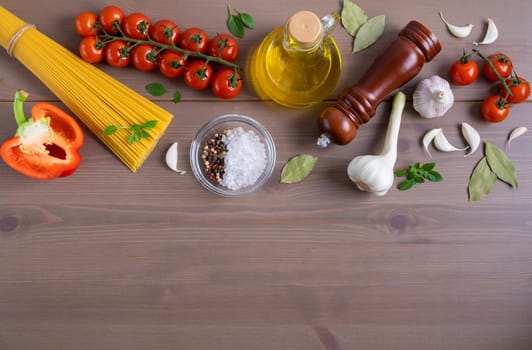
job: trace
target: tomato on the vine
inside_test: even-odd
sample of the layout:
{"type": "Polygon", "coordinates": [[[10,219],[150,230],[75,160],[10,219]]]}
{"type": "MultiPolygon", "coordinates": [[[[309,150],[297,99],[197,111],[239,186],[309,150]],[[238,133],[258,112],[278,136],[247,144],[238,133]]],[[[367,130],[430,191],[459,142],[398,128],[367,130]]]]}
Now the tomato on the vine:
{"type": "Polygon", "coordinates": [[[184,31],[181,36],[179,40],[179,46],[183,49],[195,52],[206,53],[208,46],[208,37],[205,31],[199,28],[189,28],[184,31]]]}
{"type": "Polygon", "coordinates": [[[194,90],[201,90],[205,89],[210,85],[212,78],[213,70],[210,64],[203,60],[199,59],[193,61],[186,66],[184,74],[184,81],[187,86],[194,90]]]}
{"type": "Polygon", "coordinates": [[[106,33],[115,35],[119,33],[119,27],[123,20],[125,16],[124,12],[120,8],[116,6],[111,5],[103,8],[100,12],[98,19],[101,26],[106,33]]]}
{"type": "Polygon", "coordinates": [[[141,40],[147,39],[149,29],[151,25],[151,21],[148,17],[141,13],[133,13],[127,16],[126,16],[122,23],[122,29],[125,35],[130,38],[141,40]]]}
{"type": "Polygon", "coordinates": [[[492,95],[485,99],[482,104],[481,109],[481,114],[484,119],[490,122],[494,122],[495,123],[503,121],[508,115],[510,111],[510,107],[508,103],[505,99],[500,96],[496,95],[492,95]]]}
{"type": "Polygon", "coordinates": [[[144,71],[150,71],[156,68],[157,62],[157,51],[154,46],[146,44],[143,44],[136,46],[132,49],[131,54],[131,59],[133,66],[139,70],[144,71]]]}
{"type": "Polygon", "coordinates": [[[169,20],[160,20],[155,23],[149,28],[149,35],[151,39],[157,42],[169,45],[173,45],[178,43],[180,32],[179,27],[173,22],[169,20]]]}
{"type": "Polygon", "coordinates": [[[453,83],[459,85],[468,85],[473,83],[478,77],[479,73],[479,69],[477,64],[473,59],[472,61],[471,55],[464,54],[461,58],[454,62],[450,69],[450,78],[453,83]]]}
{"type": "Polygon", "coordinates": [[[159,65],[159,71],[165,76],[169,78],[176,78],[180,76],[184,73],[187,62],[187,58],[183,53],[169,50],[163,52],[160,56],[159,65]]]}
{"type": "MultiPolygon", "coordinates": [[[[489,55],[487,58],[492,64],[497,72],[503,79],[509,77],[512,72],[513,68],[512,62],[509,56],[505,54],[499,52],[489,55]]],[[[499,79],[496,73],[491,69],[490,65],[486,62],[484,62],[483,67],[483,72],[485,76],[488,80],[494,81],[498,81],[499,79]]]]}
{"type": "Polygon", "coordinates": [[[105,50],[104,50],[106,62],[112,66],[117,67],[125,67],[129,65],[131,61],[129,53],[129,47],[127,42],[122,40],[117,40],[111,42],[107,44],[105,50]]]}
{"type": "Polygon", "coordinates": [[[240,93],[242,86],[242,81],[239,73],[231,68],[221,68],[215,72],[212,83],[212,90],[215,96],[224,99],[231,99],[235,97],[240,93]]]}
{"type": "Polygon", "coordinates": [[[529,97],[530,93],[530,85],[528,81],[521,77],[514,77],[510,78],[505,81],[510,90],[512,94],[508,96],[506,89],[502,88],[501,93],[503,97],[509,102],[515,104],[520,103],[524,101],[529,97]]]}
{"type": "Polygon", "coordinates": [[[238,50],[238,44],[235,38],[227,34],[218,34],[209,41],[208,51],[210,56],[219,57],[227,61],[232,62],[237,58],[238,50]]]}
{"type": "Polygon", "coordinates": [[[100,39],[95,36],[87,36],[82,39],[79,45],[79,53],[81,58],[87,62],[92,63],[99,63],[103,61],[104,57],[104,46],[100,39]]]}
{"type": "Polygon", "coordinates": [[[97,35],[100,31],[99,27],[96,24],[98,20],[97,15],[92,12],[81,12],[75,17],[74,24],[75,29],[78,34],[83,37],[97,35]]]}

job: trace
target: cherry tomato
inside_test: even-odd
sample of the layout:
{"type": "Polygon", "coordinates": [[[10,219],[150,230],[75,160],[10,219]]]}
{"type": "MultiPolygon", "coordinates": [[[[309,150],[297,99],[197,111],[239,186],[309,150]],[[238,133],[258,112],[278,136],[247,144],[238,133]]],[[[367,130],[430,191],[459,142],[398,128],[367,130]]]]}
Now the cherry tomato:
{"type": "Polygon", "coordinates": [[[236,40],[231,36],[227,34],[219,34],[210,40],[208,48],[209,55],[216,57],[219,57],[227,61],[232,62],[237,58],[238,50],[238,45],[236,40]]]}
{"type": "Polygon", "coordinates": [[[177,44],[179,39],[180,31],[179,27],[173,22],[169,20],[160,20],[155,23],[149,28],[149,34],[151,39],[157,42],[169,45],[177,44]]]}
{"type": "Polygon", "coordinates": [[[125,16],[124,12],[120,8],[116,6],[107,6],[101,10],[98,18],[101,26],[106,33],[115,35],[119,33],[119,27],[123,20],[125,16]]]}
{"type": "Polygon", "coordinates": [[[80,12],[76,17],[74,21],[74,26],[76,31],[80,36],[84,37],[97,35],[100,31],[98,26],[96,25],[97,21],[97,15],[91,12],[80,12]]]}
{"type": "Polygon", "coordinates": [[[239,73],[234,70],[230,68],[221,68],[215,72],[212,83],[212,90],[215,96],[224,99],[231,99],[235,97],[240,93],[242,86],[242,81],[239,73]]]}
{"type": "Polygon", "coordinates": [[[194,51],[194,52],[198,51],[202,53],[206,53],[208,46],[208,37],[206,33],[202,29],[196,28],[189,28],[183,32],[180,38],[179,42],[179,46],[185,50],[194,51]]]}
{"type": "Polygon", "coordinates": [[[106,45],[105,52],[104,50],[106,62],[112,66],[117,67],[125,67],[129,65],[131,61],[128,44],[126,41],[118,40],[113,41],[106,45]]]}
{"type": "Polygon", "coordinates": [[[180,76],[184,73],[187,62],[187,59],[185,55],[179,52],[167,50],[162,53],[160,57],[159,68],[160,72],[165,76],[169,78],[176,78],[180,76]]]}
{"type": "Polygon", "coordinates": [[[504,99],[505,97],[509,103],[517,104],[523,102],[529,97],[530,93],[530,85],[528,81],[521,77],[513,77],[506,80],[506,83],[510,89],[512,93],[511,95],[507,96],[507,91],[502,87],[501,93],[504,99]]]}
{"type": "MultiPolygon", "coordinates": [[[[488,59],[493,65],[496,70],[502,78],[508,78],[512,72],[513,68],[512,62],[509,56],[502,53],[495,53],[488,56],[488,59]]],[[[499,79],[493,71],[487,62],[484,62],[483,67],[483,72],[485,76],[488,80],[494,81],[498,81],[499,79]]]]}
{"type": "Polygon", "coordinates": [[[122,25],[122,29],[125,35],[130,38],[141,40],[146,39],[148,35],[149,27],[151,26],[151,22],[148,17],[141,13],[133,13],[124,18],[122,25]]]}
{"type": "Polygon", "coordinates": [[[509,105],[501,96],[493,95],[485,99],[481,107],[481,114],[484,119],[490,122],[494,122],[495,123],[500,122],[508,116],[510,109],[509,105]]]}
{"type": "Polygon", "coordinates": [[[104,57],[104,46],[100,39],[95,36],[87,36],[82,39],[79,45],[79,53],[81,58],[87,62],[92,63],[99,63],[103,61],[104,57]]]}
{"type": "Polygon", "coordinates": [[[204,60],[195,60],[188,64],[185,69],[184,76],[184,80],[187,86],[194,90],[201,90],[205,89],[209,86],[212,79],[213,70],[210,64],[205,62],[204,60]]]}
{"type": "Polygon", "coordinates": [[[459,85],[468,85],[472,83],[477,79],[479,74],[479,70],[478,66],[475,61],[471,60],[471,55],[464,54],[460,59],[454,62],[450,69],[450,78],[453,83],[459,85]]]}
{"type": "Polygon", "coordinates": [[[134,47],[131,53],[131,60],[135,68],[142,71],[150,71],[156,68],[157,60],[157,50],[153,46],[146,44],[142,44],[134,47]]]}

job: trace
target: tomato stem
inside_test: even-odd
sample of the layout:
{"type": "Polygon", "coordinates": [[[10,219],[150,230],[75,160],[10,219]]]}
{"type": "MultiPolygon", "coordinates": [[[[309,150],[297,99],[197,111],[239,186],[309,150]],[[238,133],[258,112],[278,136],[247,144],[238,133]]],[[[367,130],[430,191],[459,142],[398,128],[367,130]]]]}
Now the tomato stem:
{"type": "Polygon", "coordinates": [[[145,40],[140,39],[136,39],[128,37],[120,30],[120,35],[113,35],[103,32],[105,33],[96,36],[101,39],[105,43],[113,41],[120,40],[128,42],[133,44],[133,46],[145,44],[160,48],[160,52],[167,50],[176,51],[182,53],[186,56],[191,56],[200,58],[204,59],[208,61],[216,62],[221,64],[232,68],[236,70],[243,70],[240,66],[231,62],[225,60],[220,57],[211,56],[197,51],[192,51],[180,48],[174,44],[170,45],[157,42],[149,38],[149,37],[145,40]]]}
{"type": "Polygon", "coordinates": [[[489,59],[476,49],[473,49],[472,52],[476,54],[488,64],[490,68],[497,77],[501,82],[505,90],[507,95],[506,98],[512,95],[512,91],[511,90],[506,82],[506,79],[502,77],[494,66],[490,59],[489,59]]]}

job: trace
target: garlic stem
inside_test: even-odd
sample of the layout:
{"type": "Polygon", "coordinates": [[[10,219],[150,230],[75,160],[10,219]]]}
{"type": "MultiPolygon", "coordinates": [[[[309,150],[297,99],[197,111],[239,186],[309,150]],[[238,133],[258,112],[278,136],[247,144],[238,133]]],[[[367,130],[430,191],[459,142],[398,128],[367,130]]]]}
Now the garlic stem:
{"type": "Polygon", "coordinates": [[[406,97],[404,93],[398,92],[394,97],[384,144],[382,153],[378,155],[364,155],[358,156],[351,160],[348,166],[347,172],[350,179],[360,190],[371,192],[379,196],[385,195],[392,186],[394,179],[394,172],[393,168],[395,164],[397,156],[397,145],[401,120],[402,113],[406,103],[406,97]]]}

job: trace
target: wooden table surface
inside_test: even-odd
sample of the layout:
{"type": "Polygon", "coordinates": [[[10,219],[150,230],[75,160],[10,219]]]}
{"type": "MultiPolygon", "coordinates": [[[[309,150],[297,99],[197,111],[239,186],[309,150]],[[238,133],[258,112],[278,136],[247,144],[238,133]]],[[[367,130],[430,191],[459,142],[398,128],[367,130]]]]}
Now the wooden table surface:
{"type": "MultiPolygon", "coordinates": [[[[488,16],[494,19],[501,34],[495,43],[481,48],[485,54],[500,50],[510,55],[521,76],[532,78],[531,6],[529,0],[358,1],[370,16],[386,14],[386,32],[374,46],[354,56],[350,52],[352,41],[340,25],[332,32],[343,54],[343,71],[337,88],[327,101],[313,109],[291,110],[258,99],[246,80],[242,94],[233,101],[215,100],[209,92],[194,93],[181,82],[166,81],[160,74],[113,68],[101,63],[100,68],[145,96],[144,84],[156,81],[182,93],[183,101],[175,105],[167,95],[155,101],[176,116],[154,151],[138,172],[133,174],[86,128],[82,164],[74,176],[46,182],[36,181],[15,172],[0,162],[0,350],[51,349],[229,349],[233,350],[286,349],[324,350],[353,349],[447,349],[518,350],[532,349],[532,143],[530,132],[505,147],[506,136],[516,126],[532,127],[532,101],[513,107],[509,118],[500,124],[490,124],[479,118],[480,103],[493,89],[483,77],[470,87],[453,87],[456,101],[449,113],[437,120],[422,119],[412,108],[411,95],[417,82],[436,73],[447,78],[449,65],[475,40],[482,39],[488,16]],[[482,156],[481,150],[466,158],[462,152],[446,153],[431,151],[444,182],[419,185],[405,193],[394,188],[383,198],[358,191],[345,174],[348,162],[356,155],[379,152],[386,127],[390,103],[382,104],[371,122],[362,126],[355,141],[348,145],[316,149],[316,118],[324,107],[332,104],[341,91],[354,84],[411,18],[429,25],[443,45],[442,53],[402,90],[409,96],[400,131],[398,168],[430,160],[419,145],[422,134],[432,127],[442,127],[452,144],[465,144],[458,126],[467,121],[488,141],[504,149],[515,164],[519,177],[518,190],[498,182],[489,196],[480,202],[468,203],[467,186],[471,171],[482,156]],[[268,128],[277,144],[277,160],[273,176],[260,191],[240,198],[222,198],[204,190],[191,173],[188,152],[192,138],[204,123],[225,112],[250,115],[268,128]],[[281,166],[292,156],[302,153],[313,154],[319,158],[313,173],[300,184],[279,184],[281,166]],[[188,172],[182,177],[170,171],[163,162],[166,149],[177,140],[180,144],[180,166],[188,172]],[[452,38],[437,15],[441,10],[452,23],[476,25],[468,39],[452,38]]],[[[74,52],[80,40],[71,25],[79,11],[100,11],[108,2],[29,1],[4,0],[2,5],[74,52]]],[[[309,9],[320,15],[341,9],[341,1],[255,1],[233,0],[232,6],[255,16],[256,26],[240,42],[239,63],[244,64],[263,37],[298,10],[309,9]]],[[[116,1],[128,13],[141,11],[153,19],[170,18],[182,28],[200,26],[210,34],[226,31],[226,3],[213,1],[180,2],[164,0],[151,2],[116,1]]],[[[0,140],[13,135],[12,98],[18,87],[31,92],[31,102],[48,101],[63,107],[60,101],[22,65],[4,53],[0,54],[0,140]]]]}

